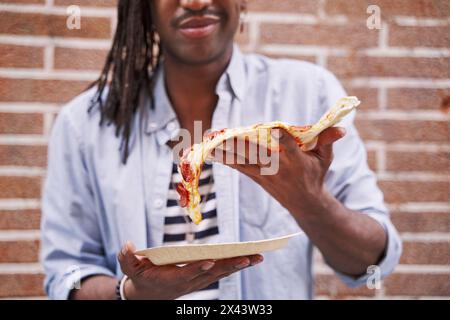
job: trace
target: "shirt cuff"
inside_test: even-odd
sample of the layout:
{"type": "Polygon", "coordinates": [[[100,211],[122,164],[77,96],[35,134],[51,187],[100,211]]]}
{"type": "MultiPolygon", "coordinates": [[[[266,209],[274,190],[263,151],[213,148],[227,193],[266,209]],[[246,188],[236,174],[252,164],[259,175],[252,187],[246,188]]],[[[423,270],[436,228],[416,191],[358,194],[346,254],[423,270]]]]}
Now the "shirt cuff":
{"type": "MultiPolygon", "coordinates": [[[[381,224],[387,235],[387,244],[385,249],[384,256],[378,264],[379,269],[380,280],[384,278],[392,272],[399,261],[402,251],[402,242],[395,228],[387,215],[376,213],[370,213],[366,214],[381,224]]],[[[336,275],[349,287],[357,287],[366,284],[369,277],[374,276],[374,272],[373,269],[369,269],[367,273],[357,277],[344,274],[335,270],[336,275]]]]}
{"type": "Polygon", "coordinates": [[[83,266],[74,268],[68,271],[52,281],[54,283],[50,283],[47,292],[50,299],[59,300],[67,300],[72,289],[80,289],[79,285],[81,285],[81,281],[87,277],[95,275],[104,275],[114,277],[116,277],[116,275],[108,269],[100,266],[92,265],[87,266],[83,266]]]}

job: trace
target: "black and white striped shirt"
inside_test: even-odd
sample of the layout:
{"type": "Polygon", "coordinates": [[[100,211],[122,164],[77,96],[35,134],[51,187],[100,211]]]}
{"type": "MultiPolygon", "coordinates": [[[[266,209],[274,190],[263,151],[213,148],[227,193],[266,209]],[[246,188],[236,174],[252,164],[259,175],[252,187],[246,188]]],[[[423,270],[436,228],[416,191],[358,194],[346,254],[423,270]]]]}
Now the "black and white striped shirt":
{"type": "MultiPolygon", "coordinates": [[[[200,208],[203,218],[202,222],[198,225],[193,224],[190,219],[186,214],[185,210],[178,205],[179,196],[175,189],[176,185],[181,182],[181,177],[177,170],[177,165],[174,163],[166,208],[166,213],[164,223],[164,228],[163,245],[197,244],[212,243],[217,243],[219,231],[217,222],[216,199],[212,169],[212,165],[204,163],[199,181],[199,191],[201,198],[200,208]]],[[[219,283],[216,282],[203,289],[178,298],[180,299],[192,299],[207,300],[219,298],[219,283]]]]}

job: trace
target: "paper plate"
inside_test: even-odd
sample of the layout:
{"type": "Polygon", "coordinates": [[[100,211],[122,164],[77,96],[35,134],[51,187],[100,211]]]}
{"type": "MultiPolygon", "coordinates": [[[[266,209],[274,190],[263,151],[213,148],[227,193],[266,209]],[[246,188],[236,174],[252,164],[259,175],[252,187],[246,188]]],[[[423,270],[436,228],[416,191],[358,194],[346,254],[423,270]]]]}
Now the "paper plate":
{"type": "Polygon", "coordinates": [[[276,250],[286,245],[290,238],[303,234],[301,232],[297,233],[275,238],[256,241],[241,242],[197,245],[197,244],[178,245],[157,247],[136,251],[135,254],[139,256],[144,256],[151,260],[153,264],[157,265],[178,264],[202,260],[215,259],[219,259],[258,254],[264,252],[276,250]]]}

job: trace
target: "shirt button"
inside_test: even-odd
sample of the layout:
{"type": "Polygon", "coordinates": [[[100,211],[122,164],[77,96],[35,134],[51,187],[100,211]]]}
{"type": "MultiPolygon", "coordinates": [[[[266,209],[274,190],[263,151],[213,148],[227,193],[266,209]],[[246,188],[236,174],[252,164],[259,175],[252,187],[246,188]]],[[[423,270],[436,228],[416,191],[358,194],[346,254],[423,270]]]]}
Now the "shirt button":
{"type": "Polygon", "coordinates": [[[154,206],[157,208],[162,208],[163,204],[163,200],[161,199],[156,199],[154,202],[154,206]]]}
{"type": "Polygon", "coordinates": [[[157,128],[158,124],[155,122],[150,122],[149,125],[149,129],[152,129],[153,130],[157,128]]]}
{"type": "Polygon", "coordinates": [[[168,131],[172,131],[176,129],[176,124],[173,122],[171,122],[167,124],[167,129],[168,131]]]}

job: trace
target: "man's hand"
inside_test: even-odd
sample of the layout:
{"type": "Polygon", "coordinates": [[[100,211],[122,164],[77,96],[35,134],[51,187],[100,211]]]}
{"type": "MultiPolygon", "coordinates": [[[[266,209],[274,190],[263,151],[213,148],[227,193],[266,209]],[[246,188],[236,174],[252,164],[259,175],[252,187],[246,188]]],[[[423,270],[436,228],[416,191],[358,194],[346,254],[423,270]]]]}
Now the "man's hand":
{"type": "MultiPolygon", "coordinates": [[[[236,147],[238,142],[237,139],[233,141],[226,141],[223,149],[227,151],[227,143],[234,142],[234,146],[232,154],[225,154],[226,158],[218,159],[227,165],[247,175],[260,185],[286,208],[293,214],[303,210],[310,209],[312,205],[321,201],[324,196],[324,181],[325,175],[331,164],[333,157],[332,146],[334,142],[345,136],[346,130],[340,127],[332,127],[323,131],[320,135],[316,147],[311,151],[303,152],[294,139],[286,130],[278,129],[279,135],[278,139],[280,147],[280,152],[276,154],[265,149],[262,145],[255,146],[252,142],[245,141],[245,152],[236,147]],[[261,174],[264,161],[260,161],[260,154],[270,154],[272,161],[279,161],[278,170],[274,175],[265,175],[261,174]],[[250,154],[257,151],[257,163],[249,163],[250,158],[254,160],[255,156],[250,154]],[[245,162],[245,164],[238,164],[238,158],[245,162]],[[224,161],[229,159],[233,161],[224,161]]],[[[213,156],[217,159],[218,155],[216,151],[213,156]]]]}
{"type": "MultiPolygon", "coordinates": [[[[250,177],[262,187],[290,212],[302,229],[322,253],[327,263],[340,272],[357,276],[365,273],[368,266],[379,262],[387,243],[387,236],[382,226],[369,216],[348,209],[333,196],[325,190],[324,179],[333,159],[332,144],[345,135],[345,129],[336,127],[325,129],[320,135],[317,144],[313,151],[303,152],[292,136],[286,131],[281,130],[281,136],[279,140],[280,150],[277,154],[279,163],[278,170],[274,175],[261,175],[264,160],[258,159],[257,164],[248,164],[251,157],[251,151],[256,149],[249,142],[245,140],[245,152],[236,148],[227,148],[227,143],[234,142],[236,147],[237,140],[226,142],[223,147],[224,152],[214,152],[214,159],[240,171],[250,177]],[[238,165],[239,158],[246,163],[238,165]]],[[[258,154],[269,154],[268,150],[261,150],[262,146],[258,146],[257,150],[258,154]]],[[[271,157],[275,156],[272,151],[271,157]]]]}
{"type": "Polygon", "coordinates": [[[174,299],[186,294],[199,290],[221,279],[250,266],[253,266],[263,261],[262,255],[254,255],[213,261],[213,260],[202,261],[190,263],[180,267],[175,265],[155,266],[149,259],[138,257],[134,255],[135,248],[130,242],[126,242],[120,253],[118,255],[118,259],[123,273],[127,275],[129,279],[125,284],[124,292],[126,299],[174,299]]]}

